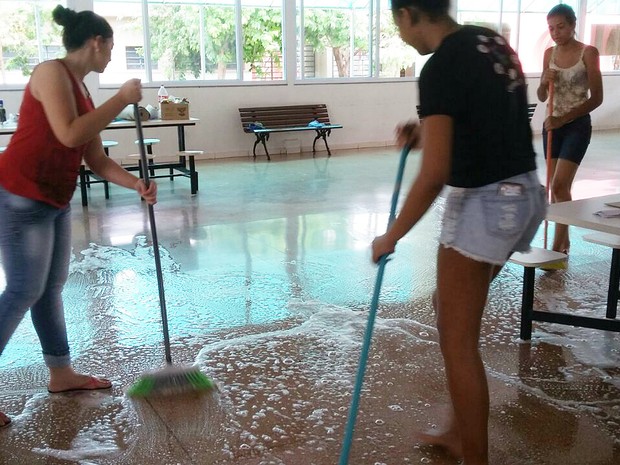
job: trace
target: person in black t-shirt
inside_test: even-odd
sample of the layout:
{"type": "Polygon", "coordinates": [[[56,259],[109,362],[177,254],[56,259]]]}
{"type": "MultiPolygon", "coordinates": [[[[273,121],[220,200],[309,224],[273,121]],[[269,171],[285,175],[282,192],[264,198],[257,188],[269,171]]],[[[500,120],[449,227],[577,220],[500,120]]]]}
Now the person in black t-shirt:
{"type": "Polygon", "coordinates": [[[444,187],[448,186],[437,261],[437,287],[433,298],[441,347],[452,406],[451,415],[438,433],[419,433],[416,438],[421,442],[445,447],[451,454],[463,458],[466,465],[488,465],[488,431],[489,397],[485,370],[479,352],[480,325],[491,281],[501,269],[513,251],[527,251],[544,217],[546,208],[545,194],[537,176],[531,129],[528,120],[525,81],[518,57],[502,37],[487,29],[457,24],[448,14],[449,0],[392,0],[392,10],[401,38],[423,55],[433,53],[422,71],[419,82],[421,126],[409,122],[397,128],[397,144],[413,146],[423,140],[422,163],[400,213],[384,235],[375,238],[372,245],[374,261],[394,251],[396,244],[420,219],[431,206],[444,187]]]}

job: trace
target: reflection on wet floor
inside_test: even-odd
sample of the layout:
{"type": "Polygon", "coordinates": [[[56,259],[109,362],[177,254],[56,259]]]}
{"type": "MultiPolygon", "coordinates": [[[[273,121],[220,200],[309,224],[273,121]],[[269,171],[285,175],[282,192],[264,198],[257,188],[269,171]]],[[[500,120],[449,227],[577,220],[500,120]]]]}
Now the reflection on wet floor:
{"type": "MultiPolygon", "coordinates": [[[[183,181],[160,181],[160,201],[156,208],[174,363],[197,363],[220,387],[207,395],[134,401],[123,393],[144,371],[164,364],[156,278],[146,212],[134,194],[113,187],[110,201],[93,187],[87,210],[74,201],[74,256],[64,297],[73,355],[78,369],[107,375],[115,383],[112,391],[50,395],[45,390],[47,375],[30,321],[23,322],[0,360],[0,409],[11,415],[15,424],[0,431],[0,464],[239,464],[334,465],[339,455],[376,269],[370,262],[368,246],[373,237],[384,230],[398,157],[391,149],[336,154],[329,159],[307,155],[275,158],[271,163],[246,160],[200,162],[201,193],[193,198],[183,181]]],[[[620,334],[536,323],[531,343],[518,340],[522,269],[509,264],[493,285],[483,325],[481,348],[488,369],[491,395],[491,464],[610,465],[620,463],[620,334]]],[[[414,430],[433,428],[447,401],[430,297],[434,286],[436,239],[443,201],[439,199],[434,208],[401,244],[387,266],[351,456],[351,464],[458,463],[438,450],[417,446],[410,440],[414,430]]],[[[604,314],[611,251],[580,240],[587,231],[573,228],[570,264],[566,272],[538,273],[535,306],[587,315],[604,314]]],[[[611,171],[603,156],[592,156],[579,173],[577,190],[584,194],[589,181],[620,193],[620,173],[611,171]]],[[[597,137],[599,152],[610,154],[617,136],[604,133],[597,137]]],[[[408,163],[407,178],[414,176],[419,161],[414,154],[408,163]]]]}

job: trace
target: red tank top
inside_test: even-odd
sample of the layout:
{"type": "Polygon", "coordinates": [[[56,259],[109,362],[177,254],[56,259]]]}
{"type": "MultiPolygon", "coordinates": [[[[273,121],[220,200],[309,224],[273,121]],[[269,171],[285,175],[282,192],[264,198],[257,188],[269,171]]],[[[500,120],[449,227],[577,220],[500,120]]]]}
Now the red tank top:
{"type": "MultiPolygon", "coordinates": [[[[63,209],[69,204],[75,190],[80,167],[87,144],[73,148],[66,147],[55,136],[48,121],[40,101],[33,97],[28,83],[25,90],[16,131],[11,138],[5,152],[0,155],[0,183],[7,191],[17,195],[44,202],[63,209]]],[[[85,97],[78,82],[69,71],[65,63],[58,60],[65,68],[71,80],[79,116],[95,109],[91,97],[85,97]]]]}

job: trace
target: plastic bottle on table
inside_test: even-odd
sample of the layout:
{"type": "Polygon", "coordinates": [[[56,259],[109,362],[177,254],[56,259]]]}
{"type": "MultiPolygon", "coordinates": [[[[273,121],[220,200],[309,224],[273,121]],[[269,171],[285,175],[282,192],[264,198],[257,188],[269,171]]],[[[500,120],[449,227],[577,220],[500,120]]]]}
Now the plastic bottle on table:
{"type": "Polygon", "coordinates": [[[158,103],[162,104],[161,103],[162,101],[167,99],[169,95],[166,89],[162,84],[158,92],[158,103]]]}

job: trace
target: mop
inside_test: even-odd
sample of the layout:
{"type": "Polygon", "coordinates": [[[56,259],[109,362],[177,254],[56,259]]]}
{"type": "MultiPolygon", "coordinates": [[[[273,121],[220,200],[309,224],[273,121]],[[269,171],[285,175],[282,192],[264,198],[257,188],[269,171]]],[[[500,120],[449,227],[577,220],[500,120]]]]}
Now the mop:
{"type": "MultiPolygon", "coordinates": [[[[339,465],[347,465],[358,410],[359,402],[367,361],[378,304],[379,297],[386,263],[388,259],[388,255],[384,255],[379,258],[378,270],[366,328],[354,390],[351,403],[339,465]]],[[[388,222],[388,229],[395,218],[396,209],[405,166],[406,159],[411,147],[405,146],[402,150],[395,184],[391,202],[391,207],[388,222]]]]}
{"type": "MultiPolygon", "coordinates": [[[[209,391],[215,387],[214,382],[200,371],[197,367],[174,366],[172,362],[164,288],[161,261],[159,249],[153,205],[148,204],[148,212],[156,269],[164,342],[166,365],[162,370],[146,373],[127,390],[127,394],[131,397],[144,397],[168,395],[173,395],[184,393],[209,391]]],[[[134,104],[134,111],[140,152],[141,174],[147,188],[150,183],[141,121],[138,104],[134,104]]]]}
{"type": "MultiPolygon", "coordinates": [[[[548,129],[547,132],[546,159],[546,182],[545,189],[547,201],[551,204],[551,180],[552,174],[551,170],[552,150],[552,130],[548,129]]],[[[548,101],[548,115],[553,116],[554,94],[554,81],[549,81],[548,101]]],[[[565,259],[556,263],[545,265],[543,269],[548,270],[567,269],[567,264],[565,259]]],[[[545,218],[544,225],[544,248],[547,249],[548,243],[548,220],[545,218]]]]}

